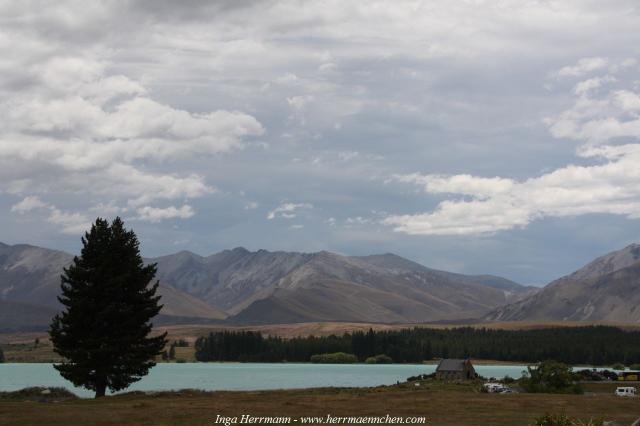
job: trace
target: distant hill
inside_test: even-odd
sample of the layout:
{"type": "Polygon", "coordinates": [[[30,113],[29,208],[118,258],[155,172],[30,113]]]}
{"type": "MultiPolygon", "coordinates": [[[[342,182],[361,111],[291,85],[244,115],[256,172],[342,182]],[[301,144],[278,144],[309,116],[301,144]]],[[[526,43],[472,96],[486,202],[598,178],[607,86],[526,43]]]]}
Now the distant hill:
{"type": "Polygon", "coordinates": [[[328,252],[309,253],[256,251],[252,253],[242,247],[205,257],[188,252],[184,252],[149,260],[157,263],[161,280],[230,314],[229,321],[237,323],[280,323],[322,321],[389,322],[420,322],[453,318],[467,318],[482,315],[493,308],[528,294],[532,289],[499,277],[485,276],[469,276],[430,269],[416,263],[392,254],[361,257],[347,257],[328,252]]]}
{"type": "MultiPolygon", "coordinates": [[[[1,328],[8,324],[15,328],[20,324],[30,328],[34,324],[42,324],[44,319],[49,318],[62,307],[56,299],[60,292],[60,277],[64,268],[72,262],[73,256],[65,252],[22,244],[10,246],[5,244],[0,244],[0,299],[3,303],[1,328]]],[[[210,319],[222,319],[226,317],[225,313],[192,296],[161,282],[159,289],[164,306],[161,311],[162,316],[199,317],[210,319]]]]}
{"type": "Polygon", "coordinates": [[[519,301],[494,310],[484,318],[491,321],[551,320],[604,321],[636,323],[640,321],[640,244],[633,244],[622,249],[598,258],[571,274],[554,281],[535,294],[519,301]]]}
{"type": "MultiPolygon", "coordinates": [[[[470,276],[431,269],[392,254],[357,257],[343,256],[328,252],[310,253],[257,251],[252,253],[242,247],[205,257],[185,251],[145,261],[157,263],[163,307],[157,323],[217,323],[221,322],[256,324],[325,321],[345,321],[375,323],[406,323],[478,317],[499,306],[526,296],[533,290],[503,278],[486,275],[470,276]]],[[[0,244],[0,300],[11,304],[21,303],[29,306],[24,317],[12,321],[29,327],[48,318],[61,307],[55,298],[59,294],[60,276],[63,268],[71,263],[73,256],[67,253],[33,246],[0,244]]]]}
{"type": "Polygon", "coordinates": [[[0,300],[0,332],[29,331],[40,331],[48,328],[52,317],[56,314],[57,310],[49,307],[33,305],[19,302],[0,300]]]}

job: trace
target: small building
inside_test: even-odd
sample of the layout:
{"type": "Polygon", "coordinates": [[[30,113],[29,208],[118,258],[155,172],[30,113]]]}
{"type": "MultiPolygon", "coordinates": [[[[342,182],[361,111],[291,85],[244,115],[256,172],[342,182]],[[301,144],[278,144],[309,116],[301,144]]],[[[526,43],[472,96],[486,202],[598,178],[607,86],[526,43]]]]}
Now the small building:
{"type": "Polygon", "coordinates": [[[436,379],[441,380],[467,380],[474,379],[478,376],[474,368],[469,359],[442,359],[439,363],[436,370],[436,379]]]}

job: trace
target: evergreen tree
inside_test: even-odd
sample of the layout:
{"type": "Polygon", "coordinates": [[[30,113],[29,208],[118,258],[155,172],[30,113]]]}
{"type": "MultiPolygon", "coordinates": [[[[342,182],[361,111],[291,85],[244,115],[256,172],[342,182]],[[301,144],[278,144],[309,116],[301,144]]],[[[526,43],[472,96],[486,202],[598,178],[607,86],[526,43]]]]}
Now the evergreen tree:
{"type": "Polygon", "coordinates": [[[54,317],[49,331],[55,352],[65,358],[64,362],[54,366],[63,377],[77,386],[82,386],[95,391],[96,398],[104,396],[107,388],[113,391],[125,389],[132,383],[141,379],[155,364],[152,359],[161,353],[166,343],[166,333],[156,337],[148,337],[152,328],[150,320],[162,309],[157,295],[158,281],[150,285],[156,273],[156,264],[145,266],[139,252],[139,242],[134,232],[125,228],[121,219],[117,218],[110,224],[99,217],[82,239],[83,246],[80,257],[75,257],[71,267],[65,268],[61,280],[62,295],[58,299],[66,309],[54,317]]]}

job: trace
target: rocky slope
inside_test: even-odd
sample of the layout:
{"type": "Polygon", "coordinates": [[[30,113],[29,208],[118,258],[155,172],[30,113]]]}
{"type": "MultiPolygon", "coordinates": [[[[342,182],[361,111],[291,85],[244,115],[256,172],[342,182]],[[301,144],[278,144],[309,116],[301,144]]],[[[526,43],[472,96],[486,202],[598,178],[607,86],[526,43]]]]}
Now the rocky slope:
{"type": "MultiPolygon", "coordinates": [[[[60,276],[64,268],[72,262],[73,256],[64,252],[27,245],[15,245],[11,246],[0,243],[0,301],[20,303],[30,307],[29,312],[39,306],[43,312],[51,313],[59,310],[61,306],[57,300],[60,289],[60,276]]],[[[159,292],[162,296],[163,308],[161,312],[164,315],[186,317],[200,317],[212,319],[222,319],[226,317],[225,313],[192,296],[161,282],[159,292]]]]}
{"type": "Polygon", "coordinates": [[[400,322],[419,322],[443,319],[466,318],[482,315],[497,306],[514,300],[532,290],[503,278],[487,276],[468,276],[430,269],[392,254],[362,257],[348,257],[327,252],[305,253],[270,252],[262,250],[253,253],[241,247],[205,257],[186,252],[150,260],[157,262],[161,280],[233,315],[231,321],[243,323],[265,323],[321,321],[400,322]]]}
{"type": "Polygon", "coordinates": [[[593,261],[571,274],[554,281],[537,293],[518,302],[501,307],[489,313],[485,318],[491,321],[528,321],[551,320],[604,321],[635,323],[640,322],[640,259],[640,244],[633,244],[621,250],[610,253],[593,261]]]}
{"type": "MultiPolygon", "coordinates": [[[[526,296],[533,290],[500,277],[488,276],[469,276],[430,269],[416,263],[392,254],[358,257],[343,256],[328,252],[310,253],[255,251],[238,248],[203,257],[186,251],[146,261],[157,263],[163,307],[162,323],[178,322],[224,320],[235,323],[280,323],[322,321],[343,321],[393,323],[417,322],[478,317],[499,306],[526,296]]],[[[61,269],[72,261],[72,255],[63,252],[25,245],[0,245],[0,300],[43,308],[48,314],[61,308],[55,297],[59,294],[61,269]]]]}

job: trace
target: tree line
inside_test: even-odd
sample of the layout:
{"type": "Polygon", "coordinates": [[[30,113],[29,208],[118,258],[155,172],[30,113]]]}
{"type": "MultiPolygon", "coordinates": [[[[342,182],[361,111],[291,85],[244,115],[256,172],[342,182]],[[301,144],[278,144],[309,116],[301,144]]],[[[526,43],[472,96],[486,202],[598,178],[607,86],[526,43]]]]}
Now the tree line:
{"type": "Polygon", "coordinates": [[[383,354],[400,363],[414,363],[435,358],[474,358],[504,361],[533,362],[552,359],[571,364],[609,365],[618,362],[627,365],[640,362],[640,331],[626,331],[616,327],[604,326],[586,326],[582,327],[562,327],[527,330],[505,330],[465,327],[446,329],[416,328],[388,331],[360,331],[341,335],[297,337],[287,339],[275,336],[265,336],[255,331],[219,331],[200,338],[195,342],[196,359],[200,361],[283,362],[308,362],[313,355],[342,352],[355,355],[361,363],[370,357],[383,354]]]}

